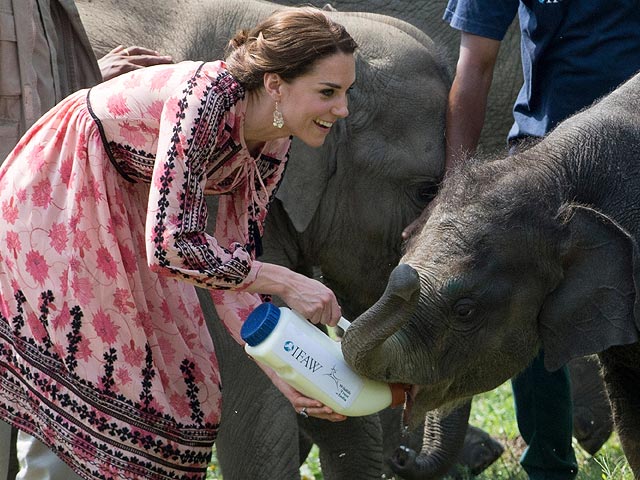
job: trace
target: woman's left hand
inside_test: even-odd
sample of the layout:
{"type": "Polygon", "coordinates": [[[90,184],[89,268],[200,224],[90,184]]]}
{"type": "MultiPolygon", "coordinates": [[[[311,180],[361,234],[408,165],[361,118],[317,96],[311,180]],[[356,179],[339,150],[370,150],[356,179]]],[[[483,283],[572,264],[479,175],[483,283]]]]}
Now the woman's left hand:
{"type": "Polygon", "coordinates": [[[341,414],[336,413],[329,407],[314,399],[305,396],[282,380],[272,369],[258,362],[257,365],[262,369],[272,382],[289,401],[296,412],[304,417],[313,417],[326,420],[333,422],[344,421],[347,417],[341,414]]]}

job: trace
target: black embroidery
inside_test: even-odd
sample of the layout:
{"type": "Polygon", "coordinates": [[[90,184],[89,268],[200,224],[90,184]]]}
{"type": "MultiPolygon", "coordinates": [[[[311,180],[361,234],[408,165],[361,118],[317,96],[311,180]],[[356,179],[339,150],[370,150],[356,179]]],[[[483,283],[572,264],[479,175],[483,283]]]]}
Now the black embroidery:
{"type": "Polygon", "coordinates": [[[69,342],[67,349],[67,356],[65,359],[65,363],[70,372],[74,372],[77,366],[76,354],[78,353],[78,346],[82,339],[80,332],[80,329],[82,325],[82,313],[79,307],[75,306],[70,309],[72,331],[67,334],[67,338],[69,342]]]}
{"type": "MultiPolygon", "coordinates": [[[[113,347],[104,352],[105,368],[99,384],[95,384],[79,377],[75,372],[83,313],[79,307],[73,305],[68,312],[72,318],[65,358],[60,357],[47,335],[41,342],[20,334],[26,324],[24,307],[26,299],[21,291],[15,291],[16,311],[11,314],[11,321],[0,312],[0,416],[15,426],[32,434],[48,445],[55,437],[58,455],[83,474],[98,479],[112,479],[111,469],[115,469],[132,478],[163,480],[174,479],[204,479],[211,454],[211,446],[217,433],[218,424],[206,423],[198,396],[199,389],[195,380],[195,364],[189,359],[180,359],[191,410],[192,424],[186,425],[150,406],[152,401],[151,380],[156,376],[151,349],[147,343],[143,377],[142,393],[139,404],[115,392],[114,364],[121,354],[113,347]],[[117,423],[110,419],[118,419],[123,423],[117,423]]],[[[61,312],[51,291],[40,293],[40,323],[49,325],[53,317],[61,312]]]]}
{"type": "Polygon", "coordinates": [[[153,364],[152,362],[153,358],[151,349],[148,343],[145,343],[145,366],[142,371],[143,379],[143,387],[142,391],[140,395],[140,399],[145,409],[148,409],[150,403],[153,399],[151,392],[152,380],[155,376],[155,372],[153,368],[153,364]]]}
{"type": "Polygon", "coordinates": [[[189,399],[192,412],[191,416],[192,420],[198,424],[202,424],[204,419],[204,414],[201,410],[199,404],[198,396],[199,389],[196,384],[193,372],[195,369],[195,364],[191,361],[184,359],[180,367],[187,387],[187,395],[189,399]]]}

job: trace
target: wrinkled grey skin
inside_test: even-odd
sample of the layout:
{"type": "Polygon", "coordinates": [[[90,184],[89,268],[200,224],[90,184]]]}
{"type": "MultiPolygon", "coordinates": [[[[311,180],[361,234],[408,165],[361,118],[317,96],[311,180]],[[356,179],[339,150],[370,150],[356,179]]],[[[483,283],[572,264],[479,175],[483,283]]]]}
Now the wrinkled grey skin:
{"type": "Polygon", "coordinates": [[[589,455],[595,455],[602,446],[609,438],[613,430],[613,421],[611,417],[611,410],[603,381],[599,373],[600,366],[596,356],[587,356],[574,359],[569,362],[569,371],[572,385],[573,415],[574,426],[573,431],[574,436],[589,455]]]}
{"type": "Polygon", "coordinates": [[[470,402],[441,417],[440,411],[434,410],[426,415],[425,429],[417,428],[401,435],[400,422],[402,408],[388,409],[380,413],[384,434],[384,456],[392,473],[404,479],[413,480],[436,479],[444,476],[459,477],[458,471],[468,471],[476,475],[485,469],[501,456],[504,450],[502,445],[482,430],[467,424],[470,408],[470,402]],[[460,429],[464,425],[463,436],[454,433],[460,429]]]}
{"type": "Polygon", "coordinates": [[[636,478],[640,475],[640,306],[637,286],[640,282],[637,240],[640,229],[637,204],[640,197],[640,79],[637,75],[594,106],[566,120],[539,143],[517,155],[486,162],[472,161],[451,175],[426,213],[424,223],[389,279],[387,289],[379,301],[354,322],[343,338],[342,349],[348,362],[361,374],[385,381],[415,384],[406,411],[410,425],[419,424],[427,410],[450,407],[478,393],[494,388],[524,369],[541,347],[545,350],[545,366],[552,371],[574,358],[598,353],[616,427],[625,454],[636,478]]]}
{"type": "MultiPolygon", "coordinates": [[[[351,319],[375,302],[384,289],[388,275],[401,257],[401,232],[426,206],[440,181],[444,166],[444,114],[450,78],[445,65],[429,38],[411,25],[380,15],[335,12],[336,19],[345,25],[360,46],[357,56],[357,83],[350,96],[351,115],[344,121],[337,122],[322,148],[311,149],[295,141],[285,178],[270,212],[263,240],[265,254],[260,260],[277,263],[310,275],[321,270],[323,279],[337,294],[345,316],[351,319]]],[[[223,414],[216,450],[225,478],[297,478],[299,466],[313,442],[320,446],[324,478],[379,478],[382,470],[382,432],[378,416],[354,418],[334,424],[313,419],[303,420],[220,326],[205,293],[202,303],[219,355],[223,387],[223,414]]],[[[117,43],[144,45],[172,55],[175,60],[221,58],[224,44],[238,28],[252,26],[275,9],[275,5],[256,1],[153,1],[79,0],[78,6],[95,49],[100,55],[117,43]]]]}

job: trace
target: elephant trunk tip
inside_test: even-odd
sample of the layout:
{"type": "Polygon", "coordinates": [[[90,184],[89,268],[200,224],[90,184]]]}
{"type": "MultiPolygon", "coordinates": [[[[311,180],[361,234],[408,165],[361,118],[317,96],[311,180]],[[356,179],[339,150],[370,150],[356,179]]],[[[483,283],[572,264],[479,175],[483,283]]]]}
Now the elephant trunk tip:
{"type": "Polygon", "coordinates": [[[407,264],[400,264],[394,268],[390,275],[387,287],[387,291],[401,298],[406,301],[409,301],[413,295],[420,287],[420,282],[418,273],[414,268],[407,264]]]}

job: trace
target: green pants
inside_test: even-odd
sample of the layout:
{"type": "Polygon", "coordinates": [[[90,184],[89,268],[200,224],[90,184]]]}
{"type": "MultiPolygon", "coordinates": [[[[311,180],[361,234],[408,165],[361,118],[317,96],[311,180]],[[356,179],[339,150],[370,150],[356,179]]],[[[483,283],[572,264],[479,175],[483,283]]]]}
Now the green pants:
{"type": "Polygon", "coordinates": [[[531,480],[571,480],[576,477],[578,469],[572,445],[572,433],[573,427],[571,389],[567,366],[555,372],[548,372],[544,366],[544,356],[542,350],[529,367],[512,380],[512,387],[514,395],[516,415],[519,431],[528,446],[521,457],[521,464],[531,480]]]}

